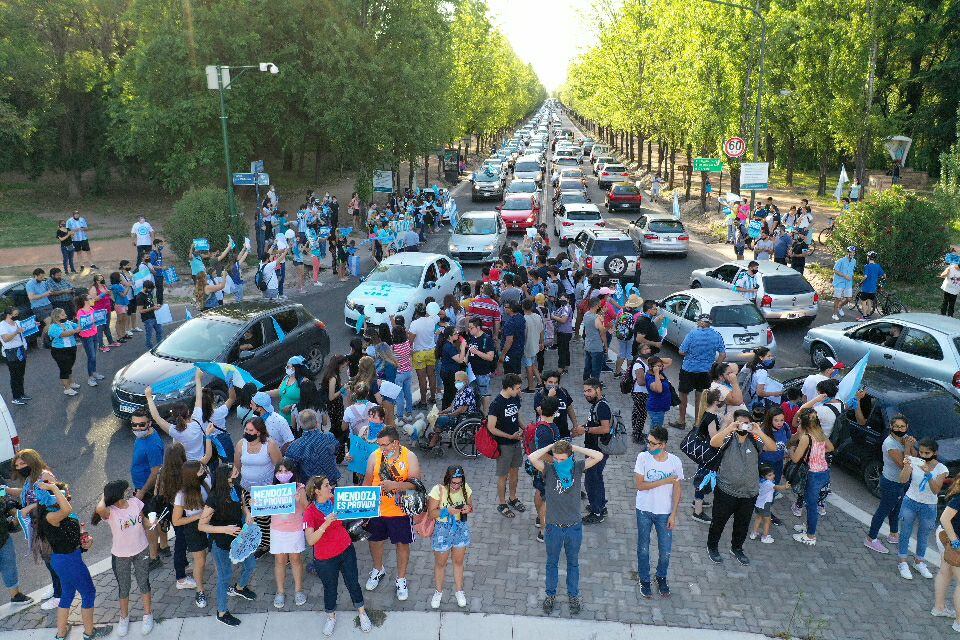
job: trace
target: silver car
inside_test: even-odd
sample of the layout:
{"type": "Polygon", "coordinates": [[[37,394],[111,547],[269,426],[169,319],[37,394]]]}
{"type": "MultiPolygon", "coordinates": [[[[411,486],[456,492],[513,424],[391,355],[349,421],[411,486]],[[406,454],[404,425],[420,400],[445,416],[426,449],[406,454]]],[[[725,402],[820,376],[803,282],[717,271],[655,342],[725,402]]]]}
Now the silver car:
{"type": "Polygon", "coordinates": [[[449,255],[463,263],[479,263],[492,262],[497,259],[506,241],[507,235],[507,230],[499,214],[495,211],[468,211],[459,216],[449,242],[449,255]]]}
{"type": "MultiPolygon", "coordinates": [[[[756,304],[767,321],[784,320],[797,320],[810,323],[817,317],[819,296],[802,274],[787,266],[768,260],[761,260],[756,278],[757,285],[756,304]]],[[[741,274],[747,270],[749,259],[725,263],[716,268],[695,270],[691,274],[691,288],[703,287],[731,289],[741,274]]]]}
{"type": "Polygon", "coordinates": [[[514,166],[513,179],[532,180],[538,184],[542,184],[543,178],[543,168],[537,157],[526,155],[518,159],[514,166]]]}
{"type": "Polygon", "coordinates": [[[641,216],[630,223],[629,233],[639,248],[641,257],[653,253],[663,253],[688,255],[689,236],[682,222],[669,214],[658,213],[648,209],[641,209],[641,216]]]}
{"type": "Polygon", "coordinates": [[[756,307],[738,293],[721,289],[707,289],[700,288],[680,291],[666,297],[658,303],[669,320],[664,340],[679,348],[686,336],[696,328],[698,315],[709,314],[713,320],[712,327],[723,336],[728,361],[746,362],[752,358],[752,349],[762,346],[767,347],[773,352],[777,350],[773,332],[756,307]]]}
{"type": "Polygon", "coordinates": [[[865,322],[850,321],[827,324],[809,330],[804,339],[804,347],[810,354],[812,362],[816,365],[827,357],[833,357],[851,366],[869,352],[871,365],[880,365],[937,384],[960,398],[960,319],[926,313],[901,313],[865,322]]]}

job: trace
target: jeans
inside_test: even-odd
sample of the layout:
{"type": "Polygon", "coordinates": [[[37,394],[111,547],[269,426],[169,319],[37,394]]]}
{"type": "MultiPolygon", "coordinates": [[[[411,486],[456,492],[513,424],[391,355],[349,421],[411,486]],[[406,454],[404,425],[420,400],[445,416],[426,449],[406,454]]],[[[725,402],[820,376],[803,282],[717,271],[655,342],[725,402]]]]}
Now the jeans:
{"type": "Polygon", "coordinates": [[[92,376],[96,371],[96,356],[97,350],[98,334],[87,337],[81,337],[80,339],[83,345],[84,351],[86,355],[87,373],[88,377],[92,376]]]}
{"type": "Polygon", "coordinates": [[[957,295],[943,292],[943,299],[941,307],[940,314],[946,316],[953,317],[955,312],[955,306],[957,298],[957,295]]]}
{"type": "Polygon", "coordinates": [[[19,579],[15,547],[12,537],[8,537],[7,541],[0,549],[0,575],[2,575],[4,586],[8,589],[17,589],[19,586],[19,579]]]}
{"type": "MultiPolygon", "coordinates": [[[[215,543],[210,546],[217,569],[217,611],[223,613],[228,611],[228,589],[231,585],[233,580],[233,565],[229,557],[229,549],[223,549],[215,543]]],[[[255,554],[251,554],[241,563],[242,567],[241,577],[236,583],[241,587],[247,587],[252,577],[256,564],[255,554]]]]}
{"type": "Polygon", "coordinates": [[[757,496],[742,498],[733,496],[726,493],[718,487],[715,491],[712,519],[708,534],[707,545],[708,549],[716,550],[722,533],[730,517],[734,518],[731,536],[731,550],[741,551],[746,537],[757,496]]]}
{"type": "Polygon", "coordinates": [[[74,264],[74,251],[73,247],[67,248],[61,245],[60,250],[61,250],[63,269],[64,273],[78,273],[74,264]]]}
{"type": "Polygon", "coordinates": [[[639,581],[644,582],[650,582],[650,539],[651,529],[655,527],[657,536],[658,552],[658,564],[656,574],[658,578],[666,578],[668,573],[673,532],[667,526],[670,514],[658,514],[637,510],[636,514],[638,534],[637,551],[639,581]]]}
{"type": "Polygon", "coordinates": [[[603,458],[600,462],[586,470],[584,474],[584,482],[591,514],[600,515],[606,507],[607,502],[606,497],[603,473],[608,456],[605,453],[603,458]]]}
{"type": "Polygon", "coordinates": [[[102,340],[100,341],[104,347],[108,346],[114,342],[114,338],[111,331],[109,321],[109,311],[108,314],[108,320],[107,324],[98,327],[98,338],[102,336],[102,340]]]}
{"type": "Polygon", "coordinates": [[[881,476],[879,483],[879,487],[881,494],[879,505],[873,516],[867,538],[873,540],[877,539],[884,519],[888,519],[891,535],[899,532],[899,519],[902,502],[909,483],[901,483],[889,480],[881,476]]]}
{"type": "Polygon", "coordinates": [[[829,469],[821,472],[809,472],[806,481],[805,494],[807,529],[807,534],[811,536],[815,536],[819,518],[819,512],[818,503],[821,490],[829,483],[830,477],[829,469]]]}
{"type": "Polygon", "coordinates": [[[364,597],[359,583],[357,559],[355,548],[352,544],[338,556],[325,560],[314,560],[314,569],[323,586],[325,611],[329,614],[335,612],[337,608],[338,578],[342,574],[344,582],[354,606],[359,608],[364,606],[364,597]]]}
{"type": "Polygon", "coordinates": [[[648,410],[648,414],[650,422],[651,428],[656,427],[662,427],[664,422],[666,411],[652,411],[648,410]]]}
{"type": "Polygon", "coordinates": [[[547,552],[545,586],[546,596],[556,596],[559,578],[558,573],[560,553],[564,551],[566,558],[566,586],[568,597],[579,597],[579,553],[583,538],[583,525],[579,524],[565,528],[552,524],[547,524],[545,531],[545,543],[547,552]]]}
{"type": "Polygon", "coordinates": [[[245,288],[245,282],[240,284],[234,284],[233,294],[237,302],[242,302],[244,298],[245,288]]]}
{"type": "Polygon", "coordinates": [[[406,372],[397,372],[394,383],[401,387],[401,391],[396,400],[395,409],[395,413],[398,418],[412,414],[413,409],[412,388],[412,380],[415,373],[411,370],[406,372]]]}
{"type": "Polygon", "coordinates": [[[915,552],[915,557],[923,562],[930,534],[936,526],[936,515],[937,505],[920,503],[908,497],[904,497],[900,515],[900,538],[898,554],[900,560],[905,560],[908,556],[910,538],[915,522],[917,523],[917,540],[915,552]]]}
{"type": "Polygon", "coordinates": [[[163,338],[163,330],[161,325],[159,325],[155,319],[143,320],[143,326],[147,350],[151,349],[154,343],[151,336],[155,336],[157,345],[163,338]]]}
{"type": "Polygon", "coordinates": [[[599,379],[606,357],[606,353],[602,351],[594,352],[584,351],[584,361],[583,380],[585,381],[591,378],[599,379]]]}
{"type": "Polygon", "coordinates": [[[556,336],[558,356],[558,368],[563,369],[567,369],[570,365],[570,344],[572,336],[572,333],[557,331],[556,336]]]}
{"type": "Polygon", "coordinates": [[[277,274],[278,278],[278,295],[283,296],[284,289],[285,275],[285,263],[281,263],[279,270],[277,274]]]}

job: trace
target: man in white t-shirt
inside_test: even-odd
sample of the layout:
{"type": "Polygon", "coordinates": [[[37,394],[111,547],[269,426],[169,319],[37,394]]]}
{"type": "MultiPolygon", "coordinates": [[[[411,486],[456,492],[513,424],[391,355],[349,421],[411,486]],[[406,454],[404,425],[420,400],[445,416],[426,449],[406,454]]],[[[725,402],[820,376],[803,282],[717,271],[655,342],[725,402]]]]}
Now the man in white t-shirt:
{"type": "Polygon", "coordinates": [[[806,377],[802,385],[801,390],[804,397],[804,402],[809,401],[817,395],[816,388],[819,383],[825,380],[830,379],[839,374],[844,367],[843,363],[839,363],[833,358],[827,356],[820,364],[820,372],[816,374],[812,374],[806,377]]]}
{"type": "Polygon", "coordinates": [[[407,331],[414,336],[412,344],[412,366],[417,373],[419,386],[421,390],[421,403],[428,402],[423,390],[430,389],[430,403],[436,396],[436,378],[435,374],[436,358],[435,354],[436,336],[436,328],[439,322],[440,307],[436,302],[431,302],[427,307],[427,315],[412,321],[407,331]]]}
{"type": "Polygon", "coordinates": [[[154,228],[146,221],[145,216],[141,214],[131,228],[131,233],[132,242],[135,247],[137,252],[134,264],[138,265],[141,264],[143,256],[151,251],[154,243],[154,228]]]}
{"type": "Polygon", "coordinates": [[[279,266],[285,258],[287,252],[285,251],[275,252],[270,256],[270,261],[261,264],[263,282],[267,285],[263,295],[267,299],[277,299],[279,296],[279,281],[278,274],[279,266]]]}
{"type": "Polygon", "coordinates": [[[670,596],[670,592],[667,580],[673,531],[676,527],[684,477],[682,464],[678,457],[666,451],[668,433],[665,427],[652,427],[647,438],[647,450],[638,455],[634,471],[637,490],[636,501],[638,536],[638,572],[641,595],[645,598],[652,598],[653,593],[650,578],[649,556],[651,528],[656,528],[659,555],[656,576],[658,591],[662,597],[670,596]]]}

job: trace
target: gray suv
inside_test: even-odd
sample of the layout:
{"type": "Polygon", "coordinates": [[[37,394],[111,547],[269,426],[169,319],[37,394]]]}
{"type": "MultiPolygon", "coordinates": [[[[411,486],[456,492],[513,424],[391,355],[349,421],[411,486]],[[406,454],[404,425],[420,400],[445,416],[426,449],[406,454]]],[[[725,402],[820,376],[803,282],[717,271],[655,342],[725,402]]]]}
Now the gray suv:
{"type": "Polygon", "coordinates": [[[636,246],[628,234],[621,230],[600,228],[581,231],[570,245],[569,254],[576,268],[584,270],[589,275],[599,275],[604,282],[625,280],[638,281],[641,271],[641,267],[636,246]]]}

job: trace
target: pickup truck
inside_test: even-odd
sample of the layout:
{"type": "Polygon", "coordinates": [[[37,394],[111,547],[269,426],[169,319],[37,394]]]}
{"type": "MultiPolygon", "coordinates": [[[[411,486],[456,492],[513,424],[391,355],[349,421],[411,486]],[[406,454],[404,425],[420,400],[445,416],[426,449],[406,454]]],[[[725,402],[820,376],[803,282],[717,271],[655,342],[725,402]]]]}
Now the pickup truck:
{"type": "Polygon", "coordinates": [[[642,193],[636,186],[630,183],[615,183],[610,188],[608,192],[605,196],[604,204],[608,212],[621,211],[640,211],[642,202],[642,193]]]}

